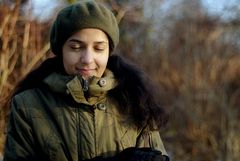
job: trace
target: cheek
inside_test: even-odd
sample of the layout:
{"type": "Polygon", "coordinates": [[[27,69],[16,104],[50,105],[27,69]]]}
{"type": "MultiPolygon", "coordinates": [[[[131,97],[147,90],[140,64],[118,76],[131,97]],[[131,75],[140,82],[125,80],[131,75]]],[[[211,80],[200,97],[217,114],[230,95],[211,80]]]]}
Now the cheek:
{"type": "Polygon", "coordinates": [[[74,71],[72,71],[74,67],[74,66],[78,61],[78,56],[77,58],[76,54],[68,53],[67,54],[63,54],[63,63],[65,71],[69,74],[70,74],[74,71]]]}
{"type": "Polygon", "coordinates": [[[99,59],[98,63],[99,69],[98,67],[98,72],[97,76],[100,77],[102,77],[103,73],[105,72],[108,61],[108,56],[106,59],[105,57],[100,59],[99,59]]]}
{"type": "Polygon", "coordinates": [[[108,56],[104,57],[99,58],[99,62],[98,60],[99,64],[100,67],[101,65],[102,70],[106,70],[105,69],[107,65],[108,60],[108,56]]]}

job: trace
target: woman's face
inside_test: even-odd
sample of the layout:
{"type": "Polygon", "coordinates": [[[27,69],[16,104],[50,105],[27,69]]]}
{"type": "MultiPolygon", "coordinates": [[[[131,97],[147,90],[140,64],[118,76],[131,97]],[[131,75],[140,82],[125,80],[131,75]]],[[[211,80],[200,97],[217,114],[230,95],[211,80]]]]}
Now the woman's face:
{"type": "Polygon", "coordinates": [[[73,35],[64,43],[63,48],[63,62],[64,68],[67,74],[71,75],[75,75],[79,74],[81,75],[86,79],[87,79],[92,76],[101,77],[103,74],[106,68],[109,56],[109,43],[107,35],[101,30],[97,29],[89,28],[85,29],[83,29],[79,31],[73,35]]]}

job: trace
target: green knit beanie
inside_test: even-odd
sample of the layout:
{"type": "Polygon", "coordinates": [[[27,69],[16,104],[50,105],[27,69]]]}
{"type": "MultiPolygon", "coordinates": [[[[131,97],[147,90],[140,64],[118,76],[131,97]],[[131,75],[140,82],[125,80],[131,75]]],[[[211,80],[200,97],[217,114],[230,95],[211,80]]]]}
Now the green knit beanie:
{"type": "Polygon", "coordinates": [[[110,39],[110,43],[111,41],[114,49],[117,45],[119,40],[119,31],[118,24],[115,17],[111,11],[107,8],[101,4],[93,1],[81,1],[81,2],[71,5],[63,9],[59,12],[55,21],[52,27],[50,35],[50,43],[52,52],[56,55],[61,55],[62,53],[62,48],[67,39],[75,33],[81,29],[88,28],[95,28],[99,29],[103,31],[107,34],[110,39]]]}

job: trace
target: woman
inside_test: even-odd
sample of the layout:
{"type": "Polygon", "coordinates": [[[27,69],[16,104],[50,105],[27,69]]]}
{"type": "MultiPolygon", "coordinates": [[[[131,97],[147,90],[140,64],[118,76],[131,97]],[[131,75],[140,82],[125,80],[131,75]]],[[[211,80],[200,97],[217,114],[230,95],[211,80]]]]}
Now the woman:
{"type": "Polygon", "coordinates": [[[129,161],[168,160],[167,154],[162,143],[158,130],[165,122],[165,114],[156,99],[149,84],[139,70],[118,56],[110,55],[118,44],[119,36],[119,31],[117,22],[112,12],[102,5],[92,1],[82,1],[82,2],[69,6],[60,11],[52,27],[50,38],[51,50],[57,57],[47,59],[40,67],[28,74],[26,78],[18,85],[12,97],[11,104],[11,110],[4,156],[5,161],[27,160],[76,161],[81,160],[112,161],[116,160],[129,161]]]}

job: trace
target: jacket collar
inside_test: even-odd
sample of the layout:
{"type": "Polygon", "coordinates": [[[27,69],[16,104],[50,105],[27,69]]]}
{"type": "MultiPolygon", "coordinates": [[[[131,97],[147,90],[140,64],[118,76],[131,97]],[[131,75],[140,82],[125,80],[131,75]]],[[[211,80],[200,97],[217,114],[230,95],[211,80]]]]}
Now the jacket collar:
{"type": "Polygon", "coordinates": [[[57,73],[53,73],[46,78],[44,79],[44,83],[54,92],[65,94],[70,94],[76,102],[81,103],[92,105],[96,103],[105,98],[108,91],[116,87],[117,86],[117,82],[114,77],[114,75],[110,70],[106,69],[104,75],[100,78],[94,76],[87,81],[85,80],[80,76],[70,76],[62,75],[57,73]]]}

